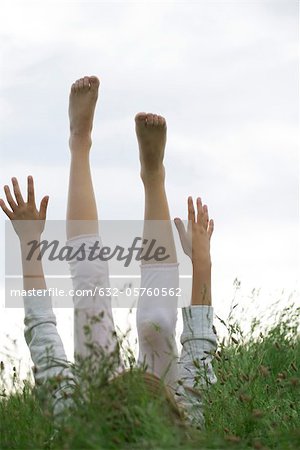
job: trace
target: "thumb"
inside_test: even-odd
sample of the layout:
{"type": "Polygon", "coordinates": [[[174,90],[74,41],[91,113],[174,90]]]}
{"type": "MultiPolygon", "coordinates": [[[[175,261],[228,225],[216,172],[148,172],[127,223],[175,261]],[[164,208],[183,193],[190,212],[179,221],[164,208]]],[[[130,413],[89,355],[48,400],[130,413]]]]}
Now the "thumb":
{"type": "Polygon", "coordinates": [[[39,213],[40,217],[41,220],[45,220],[46,218],[47,207],[48,207],[49,196],[46,196],[41,200],[39,213]]]}
{"type": "Polygon", "coordinates": [[[185,227],[181,219],[179,218],[175,218],[174,221],[176,227],[180,238],[181,240],[184,239],[186,232],[185,227]]]}

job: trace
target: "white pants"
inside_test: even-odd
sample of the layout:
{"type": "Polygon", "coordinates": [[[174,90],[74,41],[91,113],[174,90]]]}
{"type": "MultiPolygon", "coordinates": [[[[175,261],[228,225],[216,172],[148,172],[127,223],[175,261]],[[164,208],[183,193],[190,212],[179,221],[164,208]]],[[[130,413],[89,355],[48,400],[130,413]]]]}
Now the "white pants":
{"type": "MultiPolygon", "coordinates": [[[[139,345],[138,365],[146,364],[148,372],[153,373],[164,380],[171,387],[175,386],[178,379],[178,352],[175,339],[175,331],[177,319],[177,297],[165,294],[178,288],[179,282],[178,263],[172,264],[147,264],[141,266],[141,287],[146,289],[145,293],[139,298],[137,310],[137,326],[139,345]],[[147,295],[147,288],[158,288],[159,296],[147,295]]],[[[87,342],[94,343],[101,347],[109,354],[117,350],[118,345],[112,312],[110,295],[102,296],[98,293],[94,296],[74,296],[74,348],[75,358],[88,356],[90,351],[87,342]]],[[[99,259],[92,261],[86,259],[82,261],[73,260],[69,262],[74,290],[93,290],[97,288],[110,288],[109,278],[108,263],[99,259]]],[[[71,246],[75,251],[84,243],[86,250],[98,240],[101,246],[101,238],[97,235],[81,235],[67,241],[67,245],[71,246]]],[[[121,360],[116,368],[116,373],[125,369],[121,360]]]]}

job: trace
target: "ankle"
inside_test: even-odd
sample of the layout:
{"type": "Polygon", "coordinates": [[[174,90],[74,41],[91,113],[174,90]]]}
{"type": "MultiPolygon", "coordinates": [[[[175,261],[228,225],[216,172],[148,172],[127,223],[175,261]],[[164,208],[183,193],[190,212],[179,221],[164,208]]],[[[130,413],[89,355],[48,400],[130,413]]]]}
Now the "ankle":
{"type": "Polygon", "coordinates": [[[85,135],[85,136],[71,132],[70,134],[69,141],[69,147],[72,153],[74,151],[76,152],[81,151],[89,151],[92,145],[92,142],[91,135],[85,135]]]}
{"type": "Polygon", "coordinates": [[[140,172],[141,179],[144,184],[144,185],[163,184],[164,184],[165,180],[165,169],[163,165],[162,164],[161,168],[154,170],[146,170],[142,168],[140,172]]]}

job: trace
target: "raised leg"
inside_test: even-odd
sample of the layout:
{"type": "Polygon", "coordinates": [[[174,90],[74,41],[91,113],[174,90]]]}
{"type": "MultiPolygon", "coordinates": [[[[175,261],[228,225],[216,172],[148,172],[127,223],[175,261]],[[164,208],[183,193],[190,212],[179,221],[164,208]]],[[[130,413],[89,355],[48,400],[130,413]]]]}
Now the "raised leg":
{"type": "MultiPolygon", "coordinates": [[[[68,245],[72,246],[74,250],[84,243],[87,249],[97,241],[101,244],[98,226],[98,217],[90,169],[89,154],[92,142],[91,137],[95,107],[98,95],[99,81],[96,77],[84,77],[74,83],[71,89],[69,102],[70,134],[69,142],[71,153],[67,214],[67,231],[68,245]]],[[[75,293],[74,298],[74,348],[75,358],[84,358],[90,355],[94,344],[101,347],[107,354],[118,350],[111,305],[111,299],[109,295],[100,296],[97,288],[109,288],[108,264],[98,259],[90,261],[86,258],[82,261],[74,260],[70,261],[70,269],[75,293]],[[84,296],[77,295],[76,291],[88,291],[84,296]]]]}
{"type": "Polygon", "coordinates": [[[139,340],[139,363],[147,363],[147,370],[162,378],[170,387],[174,386],[178,378],[177,365],[178,354],[175,339],[175,332],[177,317],[177,297],[169,293],[175,291],[179,283],[178,267],[175,247],[165,187],[165,169],[163,164],[164,152],[166,141],[166,122],[163,117],[153,114],[139,113],[136,117],[136,130],[140,152],[141,176],[145,192],[145,205],[143,238],[149,241],[154,239],[165,248],[168,259],[163,263],[153,260],[142,263],[141,287],[159,290],[159,295],[140,295],[137,312],[137,324],[139,340]]]}
{"type": "MultiPolygon", "coordinates": [[[[170,218],[169,209],[165,188],[165,169],[163,163],[164,153],[166,142],[166,136],[167,128],[165,119],[163,117],[153,114],[138,113],[135,119],[136,123],[136,131],[139,147],[139,151],[141,167],[141,178],[143,183],[145,194],[144,227],[144,238],[150,240],[154,238],[164,246],[169,256],[167,263],[173,263],[177,262],[176,253],[170,218]]],[[[149,263],[156,263],[156,261],[152,261],[149,263]]]]}
{"type": "Polygon", "coordinates": [[[68,239],[81,234],[89,234],[98,233],[98,216],[91,175],[89,156],[92,143],[91,134],[93,123],[93,117],[98,96],[99,80],[95,77],[85,77],[72,84],[69,101],[70,134],[69,143],[71,155],[67,211],[67,237],[68,239]]]}

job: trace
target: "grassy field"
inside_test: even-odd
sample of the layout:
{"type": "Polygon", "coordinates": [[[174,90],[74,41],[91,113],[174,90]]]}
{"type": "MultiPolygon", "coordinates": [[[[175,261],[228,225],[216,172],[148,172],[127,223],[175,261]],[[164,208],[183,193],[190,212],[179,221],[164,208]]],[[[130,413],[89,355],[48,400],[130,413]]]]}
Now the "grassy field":
{"type": "MultiPolygon", "coordinates": [[[[300,343],[299,334],[300,309],[290,306],[274,317],[273,325],[263,331],[258,320],[252,322],[251,332],[244,336],[240,326],[231,316],[224,325],[228,330],[228,338],[220,343],[214,362],[214,368],[219,382],[203,393],[205,407],[206,429],[202,431],[196,429],[179,427],[172,421],[164,403],[159,400],[153,400],[143,386],[140,372],[134,370],[126,383],[118,385],[107,385],[109,365],[103,364],[104,369],[96,376],[85,367],[80,368],[82,378],[85,382],[87,401],[59,426],[54,427],[47,401],[36,395],[34,390],[28,381],[18,380],[18,375],[14,374],[16,390],[8,395],[2,382],[0,407],[1,449],[182,449],[256,449],[260,450],[275,449],[281,450],[300,449],[300,343]]],[[[82,393],[80,388],[74,392],[74,402],[81,402],[82,393]]],[[[129,351],[129,363],[134,363],[129,351]]],[[[1,364],[2,376],[6,369],[1,364]]]]}

